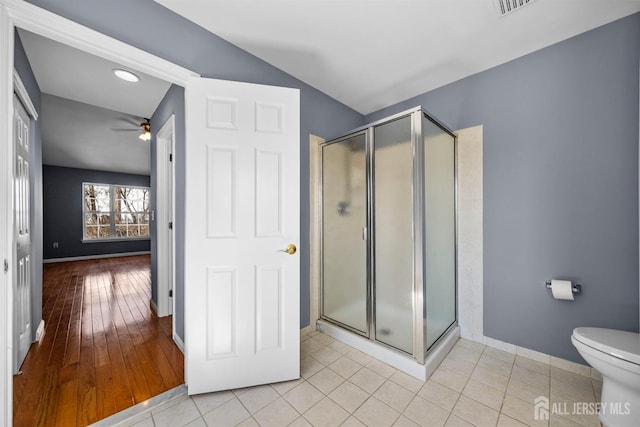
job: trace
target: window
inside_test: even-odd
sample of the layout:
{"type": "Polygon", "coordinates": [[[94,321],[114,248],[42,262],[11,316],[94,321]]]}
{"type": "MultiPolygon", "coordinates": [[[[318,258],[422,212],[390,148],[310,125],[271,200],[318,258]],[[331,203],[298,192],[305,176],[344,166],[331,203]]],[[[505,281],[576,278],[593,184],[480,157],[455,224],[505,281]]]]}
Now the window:
{"type": "Polygon", "coordinates": [[[139,238],[149,238],[149,209],[150,189],[146,187],[138,187],[91,183],[83,183],[83,190],[84,240],[124,239],[139,238]]]}

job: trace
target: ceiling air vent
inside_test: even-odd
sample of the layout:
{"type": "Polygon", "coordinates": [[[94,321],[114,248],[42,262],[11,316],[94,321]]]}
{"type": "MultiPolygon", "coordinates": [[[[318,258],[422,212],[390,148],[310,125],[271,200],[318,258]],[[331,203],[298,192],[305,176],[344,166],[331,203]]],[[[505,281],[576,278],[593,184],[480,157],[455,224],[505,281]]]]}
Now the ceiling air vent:
{"type": "Polygon", "coordinates": [[[501,16],[506,15],[527,5],[533,2],[535,0],[494,0],[495,5],[498,12],[501,16]]]}

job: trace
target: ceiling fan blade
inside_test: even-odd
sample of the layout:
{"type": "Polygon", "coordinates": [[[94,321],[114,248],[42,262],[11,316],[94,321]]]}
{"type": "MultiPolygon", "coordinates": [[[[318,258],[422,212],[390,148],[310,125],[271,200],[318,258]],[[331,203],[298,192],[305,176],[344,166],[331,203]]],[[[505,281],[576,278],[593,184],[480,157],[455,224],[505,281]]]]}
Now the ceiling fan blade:
{"type": "Polygon", "coordinates": [[[112,131],[123,132],[141,132],[141,130],[140,129],[136,129],[120,128],[111,128],[112,131]]]}
{"type": "Polygon", "coordinates": [[[118,120],[129,124],[136,127],[139,127],[142,119],[139,119],[122,117],[118,119],[118,120]]]}

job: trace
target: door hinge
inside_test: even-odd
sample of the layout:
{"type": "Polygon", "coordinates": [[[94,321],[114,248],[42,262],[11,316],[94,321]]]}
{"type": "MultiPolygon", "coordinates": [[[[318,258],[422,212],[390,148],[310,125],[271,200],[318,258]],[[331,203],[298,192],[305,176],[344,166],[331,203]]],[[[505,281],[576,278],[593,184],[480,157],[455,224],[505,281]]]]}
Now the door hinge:
{"type": "Polygon", "coordinates": [[[169,222],[168,227],[171,231],[173,228],[173,223],[171,222],[169,222]]]}
{"type": "Polygon", "coordinates": [[[9,264],[7,260],[8,259],[4,259],[4,271],[6,274],[9,270],[9,264]]]}
{"type": "Polygon", "coordinates": [[[169,161],[172,162],[172,157],[173,159],[172,155],[173,154],[169,154],[169,161]]]}
{"type": "Polygon", "coordinates": [[[169,290],[169,296],[170,298],[173,297],[173,290],[169,290]]]}

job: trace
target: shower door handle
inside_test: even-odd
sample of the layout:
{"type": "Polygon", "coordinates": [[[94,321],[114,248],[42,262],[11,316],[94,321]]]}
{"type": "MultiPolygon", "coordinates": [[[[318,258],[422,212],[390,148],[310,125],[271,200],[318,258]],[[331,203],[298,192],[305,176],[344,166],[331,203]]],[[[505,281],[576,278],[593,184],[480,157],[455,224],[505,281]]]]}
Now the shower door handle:
{"type": "Polygon", "coordinates": [[[364,227],[362,227],[362,240],[366,241],[368,238],[368,231],[366,226],[364,227]]]}

